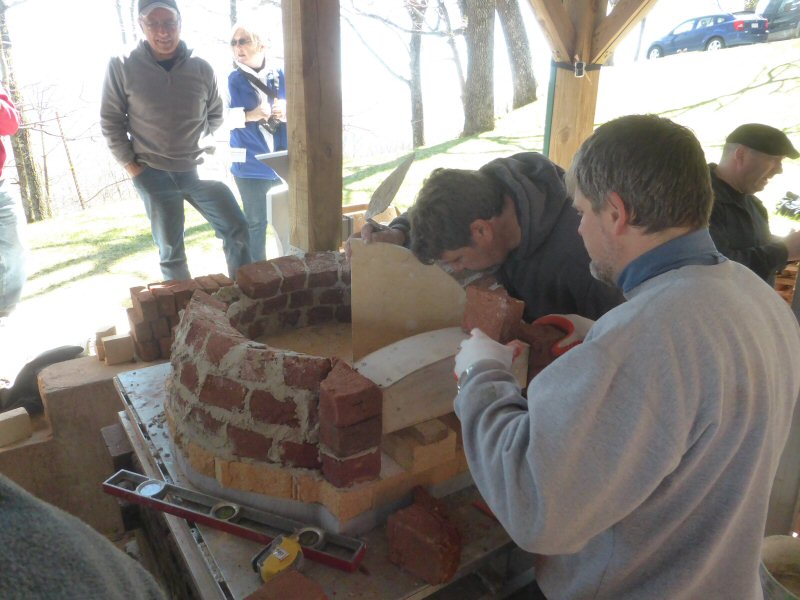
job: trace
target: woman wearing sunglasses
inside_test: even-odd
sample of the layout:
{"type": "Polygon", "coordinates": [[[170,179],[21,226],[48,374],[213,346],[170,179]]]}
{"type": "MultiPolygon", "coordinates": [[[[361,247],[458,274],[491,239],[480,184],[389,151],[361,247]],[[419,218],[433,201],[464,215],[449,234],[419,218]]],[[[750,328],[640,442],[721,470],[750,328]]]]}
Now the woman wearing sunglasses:
{"type": "Polygon", "coordinates": [[[249,228],[250,248],[254,261],[266,260],[266,239],[267,215],[266,196],[270,188],[280,182],[278,175],[270,168],[255,158],[258,154],[287,149],[287,134],[285,108],[285,84],[283,68],[267,58],[266,40],[248,26],[238,24],[233,27],[230,43],[235,67],[228,77],[230,140],[232,162],[231,171],[240,194],[249,228]]]}

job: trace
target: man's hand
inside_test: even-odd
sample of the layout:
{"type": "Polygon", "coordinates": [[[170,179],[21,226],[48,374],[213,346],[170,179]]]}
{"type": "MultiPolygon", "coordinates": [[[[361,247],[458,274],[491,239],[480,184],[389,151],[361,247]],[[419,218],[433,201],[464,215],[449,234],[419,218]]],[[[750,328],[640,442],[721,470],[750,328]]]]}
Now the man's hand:
{"type": "Polygon", "coordinates": [[[494,360],[501,364],[505,369],[510,370],[514,357],[520,352],[520,346],[512,341],[509,345],[504,345],[490,338],[477,327],[471,330],[471,337],[461,342],[459,351],[455,358],[455,364],[454,375],[458,381],[470,366],[482,360],[494,360]]]}
{"type": "Polygon", "coordinates": [[[266,120],[270,117],[271,111],[270,106],[259,105],[253,109],[245,112],[245,122],[259,121],[266,120]]]}
{"type": "Polygon", "coordinates": [[[361,239],[366,243],[380,242],[398,245],[403,245],[406,238],[404,231],[394,228],[379,230],[369,223],[365,223],[360,232],[355,233],[349,237],[345,244],[345,251],[348,261],[351,256],[350,240],[355,238],[361,239]]]}
{"type": "Polygon", "coordinates": [[[582,342],[594,323],[593,320],[574,314],[550,314],[537,319],[531,324],[544,325],[550,325],[562,330],[566,335],[551,347],[551,352],[556,358],[582,342]]]}
{"type": "Polygon", "coordinates": [[[135,178],[143,172],[145,168],[144,166],[136,162],[132,162],[125,165],[124,168],[131,178],[135,178]]]}
{"type": "Polygon", "coordinates": [[[800,231],[793,231],[783,238],[783,242],[786,244],[788,252],[788,260],[793,261],[800,260],[800,231]]]}

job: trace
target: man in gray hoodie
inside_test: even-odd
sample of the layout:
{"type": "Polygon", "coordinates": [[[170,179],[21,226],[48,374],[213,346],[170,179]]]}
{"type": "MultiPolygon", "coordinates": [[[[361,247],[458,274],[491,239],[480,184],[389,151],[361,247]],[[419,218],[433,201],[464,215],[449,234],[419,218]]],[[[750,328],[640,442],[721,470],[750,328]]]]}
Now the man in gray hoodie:
{"type": "Polygon", "coordinates": [[[166,280],[190,279],[184,244],[184,200],[188,201],[206,218],[222,241],[229,275],[234,278],[239,267],[251,262],[247,222],[231,190],[222,182],[199,179],[197,167],[202,161],[202,154],[211,148],[203,140],[223,123],[223,107],[213,70],[209,63],[194,55],[180,38],[181,18],[175,0],[139,0],[139,22],[146,38],[125,56],[114,57],[110,60],[104,84],[101,107],[101,129],[113,156],[125,168],[144,203],[155,242],[159,248],[161,271],[166,280]]]}

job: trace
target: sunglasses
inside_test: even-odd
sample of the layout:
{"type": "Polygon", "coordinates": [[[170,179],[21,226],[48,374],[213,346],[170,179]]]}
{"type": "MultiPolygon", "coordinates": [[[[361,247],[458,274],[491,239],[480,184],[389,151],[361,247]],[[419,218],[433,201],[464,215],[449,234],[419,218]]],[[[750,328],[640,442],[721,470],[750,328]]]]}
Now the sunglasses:
{"type": "Polygon", "coordinates": [[[231,40],[230,45],[231,47],[242,46],[246,46],[251,44],[252,43],[252,39],[248,38],[241,38],[239,39],[235,39],[231,40]]]}

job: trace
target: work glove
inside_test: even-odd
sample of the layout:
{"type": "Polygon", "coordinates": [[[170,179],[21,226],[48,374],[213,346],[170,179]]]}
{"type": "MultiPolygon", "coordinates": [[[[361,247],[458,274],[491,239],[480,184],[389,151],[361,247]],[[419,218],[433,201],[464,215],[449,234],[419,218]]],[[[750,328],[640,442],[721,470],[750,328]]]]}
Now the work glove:
{"type": "Polygon", "coordinates": [[[593,320],[574,314],[549,314],[534,320],[532,324],[553,326],[563,331],[566,335],[552,346],[550,351],[554,357],[560,356],[572,348],[582,343],[594,323],[593,320]]]}
{"type": "Polygon", "coordinates": [[[459,382],[471,366],[481,361],[493,361],[506,370],[510,370],[513,360],[521,352],[521,345],[515,341],[505,345],[495,341],[478,328],[474,328],[471,332],[471,337],[461,342],[459,351],[456,356],[454,374],[459,382]]]}

